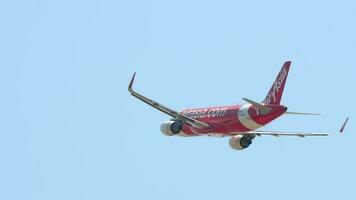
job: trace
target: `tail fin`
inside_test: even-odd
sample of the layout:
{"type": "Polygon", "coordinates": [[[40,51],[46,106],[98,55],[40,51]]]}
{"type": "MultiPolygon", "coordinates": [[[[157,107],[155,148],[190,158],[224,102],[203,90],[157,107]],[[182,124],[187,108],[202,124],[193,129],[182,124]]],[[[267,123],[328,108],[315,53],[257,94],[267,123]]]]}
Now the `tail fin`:
{"type": "Polygon", "coordinates": [[[268,104],[270,104],[279,105],[281,100],[284,89],[284,88],[288,74],[291,63],[291,61],[286,61],[283,66],[267,95],[263,102],[263,103],[268,104]]]}

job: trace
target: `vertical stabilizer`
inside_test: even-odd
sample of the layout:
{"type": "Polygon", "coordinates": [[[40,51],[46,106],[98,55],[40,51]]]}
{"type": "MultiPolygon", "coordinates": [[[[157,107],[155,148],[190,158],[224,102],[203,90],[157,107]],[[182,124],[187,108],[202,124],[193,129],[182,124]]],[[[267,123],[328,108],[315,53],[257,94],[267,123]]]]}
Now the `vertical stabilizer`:
{"type": "Polygon", "coordinates": [[[268,104],[279,105],[281,100],[288,74],[291,63],[291,61],[286,61],[288,62],[285,62],[277,77],[267,95],[263,102],[264,104],[268,104]]]}

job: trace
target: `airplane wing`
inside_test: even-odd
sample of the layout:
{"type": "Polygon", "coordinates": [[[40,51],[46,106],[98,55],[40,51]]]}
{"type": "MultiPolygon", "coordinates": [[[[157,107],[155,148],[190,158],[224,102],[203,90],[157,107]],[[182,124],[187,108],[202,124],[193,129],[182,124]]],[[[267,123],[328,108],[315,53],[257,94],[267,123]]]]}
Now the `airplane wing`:
{"type": "Polygon", "coordinates": [[[264,135],[269,135],[278,137],[281,136],[296,136],[300,137],[311,136],[326,136],[334,134],[334,133],[321,132],[315,133],[317,132],[295,132],[273,131],[251,131],[246,134],[255,134],[259,136],[264,135]]]}
{"type": "MultiPolygon", "coordinates": [[[[264,135],[269,135],[278,137],[281,136],[296,136],[300,137],[313,136],[326,136],[333,135],[336,133],[320,132],[287,132],[281,131],[283,132],[277,131],[268,131],[259,130],[255,131],[251,131],[246,133],[247,134],[254,134],[259,136],[264,135]]],[[[342,133],[344,130],[346,125],[349,118],[350,117],[347,117],[339,131],[339,133],[342,133]]]]}
{"type": "Polygon", "coordinates": [[[189,117],[176,111],[154,101],[136,92],[132,89],[132,87],[136,73],[134,73],[130,83],[128,87],[129,92],[135,97],[149,105],[173,117],[181,120],[197,128],[206,128],[210,127],[209,125],[205,123],[195,119],[189,117]]]}

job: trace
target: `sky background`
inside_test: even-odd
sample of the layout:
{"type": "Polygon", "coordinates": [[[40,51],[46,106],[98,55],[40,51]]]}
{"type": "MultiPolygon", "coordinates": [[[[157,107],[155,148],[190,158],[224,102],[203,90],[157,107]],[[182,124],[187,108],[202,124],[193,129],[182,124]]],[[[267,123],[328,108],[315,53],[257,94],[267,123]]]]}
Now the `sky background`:
{"type": "Polygon", "coordinates": [[[193,199],[356,199],[356,136],[354,124],[356,72],[356,3],[352,1],[260,1],[210,0],[148,1],[87,0],[83,1],[14,0],[0,2],[0,199],[62,200],[79,199],[170,199],[174,200],[193,199]],[[351,117],[343,135],[318,138],[266,137],[256,138],[248,149],[238,152],[229,147],[227,138],[196,137],[192,138],[168,137],[160,133],[159,125],[170,117],[151,108],[128,94],[127,86],[133,72],[137,72],[135,88],[147,96],[176,110],[188,108],[242,103],[241,97],[262,101],[285,60],[293,60],[282,101],[291,111],[323,113],[321,117],[284,116],[268,125],[265,129],[284,131],[337,131],[347,115],[351,117]]]}

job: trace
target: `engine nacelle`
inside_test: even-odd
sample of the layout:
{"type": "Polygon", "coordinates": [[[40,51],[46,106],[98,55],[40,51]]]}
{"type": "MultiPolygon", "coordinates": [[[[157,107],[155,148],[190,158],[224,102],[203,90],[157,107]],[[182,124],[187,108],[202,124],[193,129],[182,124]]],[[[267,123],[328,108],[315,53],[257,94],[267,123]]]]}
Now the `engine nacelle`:
{"type": "Polygon", "coordinates": [[[230,147],[237,150],[241,150],[247,148],[252,142],[253,137],[254,139],[254,135],[248,135],[244,136],[240,135],[237,135],[230,138],[229,143],[230,147]]]}
{"type": "Polygon", "coordinates": [[[171,136],[178,134],[182,130],[183,126],[183,122],[179,121],[167,121],[161,124],[161,131],[164,135],[171,136]]]}

